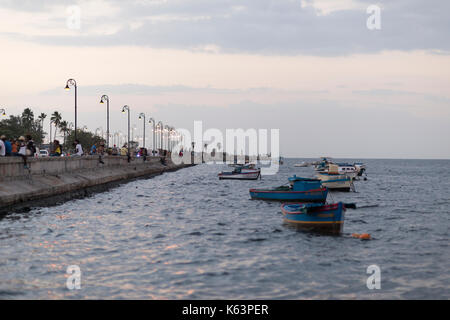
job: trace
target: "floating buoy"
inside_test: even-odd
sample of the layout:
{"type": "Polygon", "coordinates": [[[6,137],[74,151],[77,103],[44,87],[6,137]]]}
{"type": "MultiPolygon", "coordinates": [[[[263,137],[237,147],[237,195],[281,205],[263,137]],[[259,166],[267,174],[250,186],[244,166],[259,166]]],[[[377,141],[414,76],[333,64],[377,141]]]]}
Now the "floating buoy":
{"type": "Polygon", "coordinates": [[[361,234],[359,238],[363,240],[370,240],[371,238],[370,234],[366,233],[362,234],[361,234]]]}
{"type": "Polygon", "coordinates": [[[351,235],[354,239],[355,238],[363,240],[369,240],[371,239],[371,235],[367,233],[361,234],[354,233],[351,235]]]}

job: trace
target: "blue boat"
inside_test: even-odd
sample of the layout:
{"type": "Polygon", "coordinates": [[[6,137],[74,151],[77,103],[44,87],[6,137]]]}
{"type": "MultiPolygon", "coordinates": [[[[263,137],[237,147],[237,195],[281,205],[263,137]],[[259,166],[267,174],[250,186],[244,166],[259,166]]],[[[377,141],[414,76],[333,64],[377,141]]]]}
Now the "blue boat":
{"type": "Polygon", "coordinates": [[[284,221],[299,228],[317,231],[322,231],[337,234],[341,233],[343,230],[346,206],[341,202],[333,204],[314,204],[308,203],[282,204],[281,208],[283,215],[284,221]]]}
{"type": "Polygon", "coordinates": [[[289,178],[290,186],[282,186],[270,189],[250,189],[250,195],[252,199],[268,200],[275,201],[288,201],[311,202],[325,203],[328,192],[328,188],[321,186],[321,182],[319,179],[305,178],[298,177],[294,175],[293,177],[289,178]]]}

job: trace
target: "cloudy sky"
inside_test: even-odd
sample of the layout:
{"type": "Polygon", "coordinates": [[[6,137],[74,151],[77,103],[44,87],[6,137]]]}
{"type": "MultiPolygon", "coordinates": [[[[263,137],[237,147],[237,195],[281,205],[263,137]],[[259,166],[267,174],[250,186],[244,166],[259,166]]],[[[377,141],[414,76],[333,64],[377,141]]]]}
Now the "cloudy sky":
{"type": "Polygon", "coordinates": [[[126,118],[120,111],[124,104],[130,105],[132,112],[132,124],[137,124],[136,136],[142,131],[142,124],[136,117],[141,112],[176,127],[192,129],[194,120],[202,120],[204,128],[280,129],[281,151],[284,156],[310,157],[327,156],[362,158],[450,158],[450,3],[446,0],[386,0],[380,1],[356,0],[85,0],[0,0],[0,107],[5,107],[8,114],[16,114],[31,106],[36,113],[60,111],[65,119],[73,121],[73,92],[63,91],[67,79],[76,78],[79,91],[79,127],[86,126],[93,131],[99,127],[107,128],[105,106],[98,103],[102,94],[110,95],[111,102],[111,131],[126,131],[126,118]],[[366,10],[375,4],[380,10],[380,29],[368,29],[367,22],[373,13],[366,10]]]}

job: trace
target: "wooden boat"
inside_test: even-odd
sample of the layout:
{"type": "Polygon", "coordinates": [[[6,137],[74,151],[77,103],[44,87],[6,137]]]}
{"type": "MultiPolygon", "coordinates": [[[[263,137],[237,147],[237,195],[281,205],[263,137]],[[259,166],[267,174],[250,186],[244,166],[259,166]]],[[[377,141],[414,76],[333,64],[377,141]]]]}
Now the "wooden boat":
{"type": "Polygon", "coordinates": [[[251,165],[247,165],[235,166],[234,170],[230,172],[222,172],[218,174],[219,179],[222,180],[226,179],[233,180],[256,180],[261,177],[261,169],[257,168],[253,164],[251,165]]]}
{"type": "Polygon", "coordinates": [[[296,177],[295,175],[289,179],[289,186],[284,186],[268,189],[250,189],[250,195],[252,199],[268,200],[273,201],[291,201],[314,202],[325,203],[328,192],[327,188],[321,186],[321,181],[317,179],[296,177]]]}
{"type": "Polygon", "coordinates": [[[345,175],[329,173],[321,172],[316,174],[316,175],[322,182],[322,186],[326,187],[331,190],[340,191],[347,191],[353,190],[354,192],[355,187],[354,189],[353,179],[345,175]]]}
{"type": "Polygon", "coordinates": [[[289,224],[294,225],[299,228],[329,232],[335,234],[340,234],[343,230],[346,206],[341,202],[333,204],[314,204],[308,203],[282,204],[281,208],[283,215],[284,221],[289,224]]]}

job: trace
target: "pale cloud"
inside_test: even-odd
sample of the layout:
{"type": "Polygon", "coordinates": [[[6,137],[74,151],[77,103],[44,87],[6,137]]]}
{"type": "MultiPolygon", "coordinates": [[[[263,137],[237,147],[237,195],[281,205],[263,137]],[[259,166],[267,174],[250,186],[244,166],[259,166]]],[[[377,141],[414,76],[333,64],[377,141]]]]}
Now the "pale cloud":
{"type": "Polygon", "coordinates": [[[447,40],[450,27],[446,14],[450,9],[450,3],[445,0],[436,0],[433,4],[419,0],[374,1],[370,0],[184,0],[158,1],[80,0],[76,1],[37,0],[25,2],[8,1],[2,7],[0,32],[11,37],[21,37],[27,40],[50,45],[95,46],[139,45],[155,48],[189,49],[213,46],[222,52],[282,55],[294,55],[298,54],[332,56],[359,53],[372,53],[387,50],[427,50],[440,54],[448,55],[450,44],[447,40]],[[66,12],[62,9],[74,4],[82,8],[82,28],[77,32],[65,29],[66,12]],[[368,30],[366,26],[367,17],[366,8],[374,3],[382,7],[382,29],[375,32],[368,30]]]}
{"type": "Polygon", "coordinates": [[[334,12],[340,11],[351,10],[363,10],[368,6],[356,0],[301,0],[301,7],[306,8],[311,7],[315,9],[318,15],[328,15],[334,12]]]}

